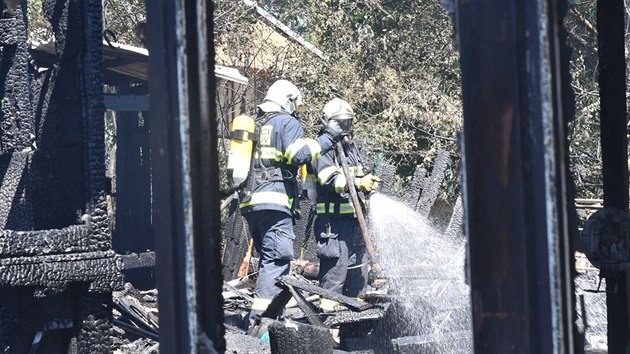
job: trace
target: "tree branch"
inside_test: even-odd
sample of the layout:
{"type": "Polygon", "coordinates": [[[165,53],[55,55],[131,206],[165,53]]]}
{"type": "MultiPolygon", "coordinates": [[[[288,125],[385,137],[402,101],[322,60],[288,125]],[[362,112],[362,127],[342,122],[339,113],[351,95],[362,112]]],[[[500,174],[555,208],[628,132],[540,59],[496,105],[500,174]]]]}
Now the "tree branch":
{"type": "Polygon", "coordinates": [[[573,40],[580,44],[583,47],[591,54],[595,56],[597,56],[597,50],[594,46],[590,45],[587,41],[577,35],[573,32],[569,30],[567,30],[568,36],[573,40]]]}
{"type": "Polygon", "coordinates": [[[585,26],[588,31],[596,37],[597,37],[598,33],[598,32],[595,26],[587,19],[574,7],[573,7],[569,10],[569,14],[571,14],[574,18],[585,26]]]}

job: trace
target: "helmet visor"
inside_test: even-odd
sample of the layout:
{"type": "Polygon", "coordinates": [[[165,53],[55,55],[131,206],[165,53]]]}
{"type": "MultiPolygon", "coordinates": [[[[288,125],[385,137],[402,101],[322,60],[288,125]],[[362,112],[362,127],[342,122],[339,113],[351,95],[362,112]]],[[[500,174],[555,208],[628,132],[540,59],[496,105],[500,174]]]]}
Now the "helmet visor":
{"type": "Polygon", "coordinates": [[[352,125],[353,119],[333,119],[338,123],[342,130],[344,134],[351,134],[352,132],[352,125]]]}

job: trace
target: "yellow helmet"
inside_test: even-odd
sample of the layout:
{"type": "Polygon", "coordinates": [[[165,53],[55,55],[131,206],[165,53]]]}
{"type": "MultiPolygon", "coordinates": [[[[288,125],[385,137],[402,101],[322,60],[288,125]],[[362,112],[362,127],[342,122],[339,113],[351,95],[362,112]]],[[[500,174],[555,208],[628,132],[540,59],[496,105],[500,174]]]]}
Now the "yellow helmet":
{"type": "Polygon", "coordinates": [[[302,100],[302,96],[300,91],[294,84],[287,80],[276,80],[269,88],[263,102],[263,103],[258,106],[265,112],[278,112],[283,109],[292,115],[295,111],[303,112],[305,107],[302,100]]]}

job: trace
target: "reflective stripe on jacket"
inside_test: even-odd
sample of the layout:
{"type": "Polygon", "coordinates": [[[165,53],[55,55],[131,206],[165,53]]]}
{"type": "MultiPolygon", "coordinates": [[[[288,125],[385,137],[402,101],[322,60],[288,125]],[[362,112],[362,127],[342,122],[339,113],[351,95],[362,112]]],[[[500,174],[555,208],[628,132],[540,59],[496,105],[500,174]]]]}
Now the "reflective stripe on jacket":
{"type": "MultiPolygon", "coordinates": [[[[354,177],[349,182],[346,178],[335,150],[331,150],[325,154],[318,160],[311,163],[313,172],[318,182],[317,196],[317,207],[316,211],[318,215],[328,215],[338,217],[355,217],[355,210],[351,200],[348,188],[348,183],[354,183],[354,177]]],[[[358,150],[352,141],[343,145],[351,175],[355,177],[360,177],[364,176],[364,168],[361,162],[358,150]]],[[[360,199],[364,199],[362,193],[359,192],[360,199]]]]}
{"type": "Polygon", "coordinates": [[[298,166],[320,158],[322,153],[330,151],[333,147],[333,141],[326,135],[320,136],[316,140],[303,137],[304,131],[297,119],[283,111],[259,116],[258,121],[262,121],[260,131],[258,147],[254,155],[254,165],[253,177],[255,181],[253,188],[249,195],[241,193],[240,205],[242,215],[259,210],[278,210],[292,215],[295,211],[298,193],[297,186],[297,176],[298,166]],[[279,172],[275,175],[269,171],[279,172]],[[268,177],[273,174],[273,178],[268,177]]]}

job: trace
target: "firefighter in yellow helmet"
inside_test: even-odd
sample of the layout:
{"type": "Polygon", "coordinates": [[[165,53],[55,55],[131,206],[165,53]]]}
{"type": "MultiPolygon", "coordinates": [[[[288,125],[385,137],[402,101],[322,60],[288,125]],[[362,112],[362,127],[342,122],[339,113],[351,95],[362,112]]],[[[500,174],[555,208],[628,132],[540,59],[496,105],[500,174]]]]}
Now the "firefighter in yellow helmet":
{"type": "MultiPolygon", "coordinates": [[[[321,287],[349,296],[359,296],[366,290],[368,270],[365,246],[361,235],[348,188],[348,183],[354,183],[361,200],[365,201],[366,195],[377,188],[380,178],[367,172],[363,165],[358,149],[352,140],[352,126],[355,120],[355,115],[350,104],[342,99],[336,98],[326,104],[323,109],[323,114],[327,122],[337,121],[342,129],[344,137],[342,143],[352,177],[348,180],[344,174],[335,149],[326,153],[319,159],[311,163],[317,182],[317,214],[314,226],[314,231],[318,246],[318,256],[320,260],[319,282],[321,287]]],[[[332,311],[337,302],[322,297],[320,301],[320,308],[325,311],[332,311]]]]}
{"type": "Polygon", "coordinates": [[[275,295],[282,290],[275,285],[275,278],[289,273],[290,262],[293,258],[293,241],[295,237],[293,229],[293,221],[298,203],[297,171],[300,165],[316,160],[323,154],[327,154],[342,137],[342,131],[338,123],[331,121],[317,139],[303,138],[304,132],[296,114],[304,109],[301,93],[295,85],[286,80],[279,80],[271,85],[263,102],[257,106],[256,123],[260,128],[257,147],[253,157],[254,161],[253,169],[246,188],[239,196],[241,214],[246,218],[256,249],[260,255],[258,277],[252,306],[248,322],[248,328],[254,323],[255,318],[265,310],[275,295]]]}

